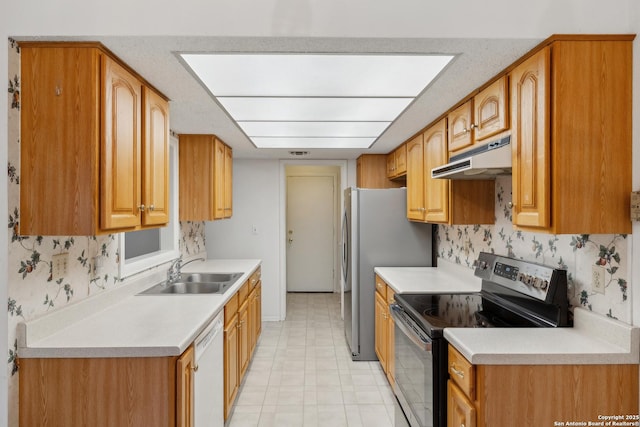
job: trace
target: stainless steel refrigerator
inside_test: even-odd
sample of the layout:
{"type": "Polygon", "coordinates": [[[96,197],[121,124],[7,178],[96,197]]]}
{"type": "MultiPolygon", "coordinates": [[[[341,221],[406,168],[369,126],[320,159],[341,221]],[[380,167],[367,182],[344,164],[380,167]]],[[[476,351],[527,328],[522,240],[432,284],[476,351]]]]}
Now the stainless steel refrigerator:
{"type": "Polygon", "coordinates": [[[347,188],[344,194],[344,204],[345,208],[342,227],[342,246],[343,250],[342,263],[345,336],[351,350],[352,360],[378,360],[374,349],[375,341],[374,321],[375,291],[374,267],[414,266],[432,266],[432,225],[411,222],[406,219],[406,188],[388,189],[371,189],[347,188]]]}

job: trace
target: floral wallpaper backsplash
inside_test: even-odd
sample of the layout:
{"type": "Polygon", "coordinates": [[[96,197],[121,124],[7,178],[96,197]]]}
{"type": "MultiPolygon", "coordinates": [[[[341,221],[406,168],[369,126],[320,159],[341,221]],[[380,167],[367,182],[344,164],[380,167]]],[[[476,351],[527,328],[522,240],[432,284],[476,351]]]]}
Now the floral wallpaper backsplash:
{"type": "MultiPolygon", "coordinates": [[[[8,250],[8,328],[9,350],[8,358],[9,396],[9,425],[18,425],[18,377],[16,327],[19,322],[29,320],[85,298],[124,284],[119,278],[119,260],[117,235],[95,236],[21,236],[17,233],[19,228],[20,144],[19,136],[20,122],[20,57],[18,44],[9,38],[8,131],[8,203],[9,207],[8,228],[11,238],[8,250]],[[66,276],[55,280],[52,276],[52,257],[60,253],[68,253],[69,263],[66,276]],[[102,264],[98,271],[94,268],[96,257],[100,257],[102,264]]],[[[180,251],[185,258],[205,251],[205,225],[199,222],[181,222],[180,251]]]]}
{"type": "Polygon", "coordinates": [[[631,304],[628,294],[631,272],[629,257],[631,253],[631,239],[626,235],[554,235],[526,232],[513,229],[511,211],[508,207],[508,203],[511,199],[511,178],[506,176],[496,178],[496,220],[494,225],[469,225],[453,226],[439,225],[437,229],[437,249],[438,257],[472,268],[473,262],[481,251],[500,254],[567,270],[569,282],[569,300],[572,307],[580,306],[601,314],[615,318],[627,323],[631,323],[631,304]],[[591,283],[593,265],[603,266],[605,270],[605,294],[594,292],[591,283]]]}

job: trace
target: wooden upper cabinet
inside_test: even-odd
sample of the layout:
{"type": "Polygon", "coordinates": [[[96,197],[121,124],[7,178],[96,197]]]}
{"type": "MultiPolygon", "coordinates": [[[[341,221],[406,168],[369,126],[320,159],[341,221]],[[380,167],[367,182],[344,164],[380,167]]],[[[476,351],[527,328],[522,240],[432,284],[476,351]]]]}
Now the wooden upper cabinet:
{"type": "Polygon", "coordinates": [[[553,42],[517,66],[511,73],[512,142],[513,152],[513,222],[516,227],[554,234],[570,234],[581,233],[596,234],[631,233],[630,200],[632,167],[631,163],[632,107],[632,36],[584,36],[572,40],[568,37],[553,42]]]}
{"type": "Polygon", "coordinates": [[[142,202],[145,207],[142,217],[142,225],[159,224],[167,224],[169,219],[169,106],[167,101],[150,88],[144,87],[143,92],[143,167],[142,202]]]}
{"type": "Polygon", "coordinates": [[[144,209],[141,204],[141,140],[142,84],[137,78],[116,62],[107,57],[103,57],[102,67],[104,79],[103,90],[103,127],[101,161],[101,216],[101,228],[107,230],[137,227],[140,223],[140,214],[144,209]]]}
{"type": "Polygon", "coordinates": [[[447,114],[448,123],[449,145],[449,152],[457,151],[469,147],[473,144],[472,129],[472,103],[471,99],[447,114]]]}
{"type": "Polygon", "coordinates": [[[215,138],[214,145],[214,161],[213,165],[214,177],[214,219],[221,219],[225,218],[225,191],[226,187],[225,182],[225,172],[224,168],[226,159],[225,152],[225,144],[220,141],[219,139],[215,138]]]}
{"type": "Polygon", "coordinates": [[[449,188],[450,180],[444,179],[433,179],[431,176],[431,170],[436,167],[446,164],[448,159],[447,142],[447,135],[446,118],[442,120],[428,129],[424,134],[424,157],[426,212],[425,219],[427,222],[444,223],[448,223],[449,219],[449,188]]]}
{"type": "MultiPolygon", "coordinates": [[[[156,194],[166,183],[154,181],[160,176],[155,172],[147,180],[142,150],[148,135],[143,130],[144,91],[149,85],[98,43],[48,42],[21,42],[21,168],[20,233],[24,235],[92,235],[139,229],[151,224],[158,226],[168,222],[158,219],[148,222],[143,217],[143,186],[156,186],[156,194]]],[[[165,104],[164,116],[167,122],[164,141],[168,142],[168,108],[165,104]]],[[[164,103],[166,99],[156,93],[164,103]]]]}
{"type": "Polygon", "coordinates": [[[474,141],[480,141],[506,130],[510,128],[508,101],[508,76],[502,76],[475,96],[473,101],[474,109],[474,120],[473,124],[474,136],[474,141]]]}
{"type": "Polygon", "coordinates": [[[392,152],[387,155],[387,177],[390,179],[394,179],[400,177],[406,176],[407,166],[407,154],[406,145],[402,144],[392,152]]]}
{"type": "Polygon", "coordinates": [[[507,130],[510,126],[508,102],[508,76],[502,76],[474,96],[469,100],[452,111],[448,114],[449,152],[455,152],[465,150],[490,137],[507,130]]]}
{"type": "Polygon", "coordinates": [[[180,135],[179,142],[179,190],[180,220],[187,221],[207,221],[231,217],[232,212],[232,149],[225,144],[214,135],[186,135],[180,135]]]}
{"type": "Polygon", "coordinates": [[[387,155],[383,154],[363,154],[356,159],[356,186],[359,188],[393,188],[400,187],[404,184],[402,182],[392,181],[387,174],[388,158],[393,156],[393,152],[387,155]]]}
{"type": "Polygon", "coordinates": [[[224,175],[224,217],[229,219],[232,215],[233,211],[232,203],[233,197],[232,190],[233,192],[233,180],[232,176],[233,164],[233,154],[232,150],[229,146],[225,145],[224,175]]]}
{"type": "Polygon", "coordinates": [[[550,151],[549,128],[549,96],[550,48],[545,48],[515,68],[511,73],[512,91],[512,141],[513,145],[512,168],[512,181],[513,223],[521,226],[550,227],[550,151]]]}
{"type": "Polygon", "coordinates": [[[424,221],[426,209],[425,210],[424,189],[425,182],[424,177],[424,156],[423,135],[421,134],[406,143],[407,151],[407,219],[414,221],[424,221]]]}

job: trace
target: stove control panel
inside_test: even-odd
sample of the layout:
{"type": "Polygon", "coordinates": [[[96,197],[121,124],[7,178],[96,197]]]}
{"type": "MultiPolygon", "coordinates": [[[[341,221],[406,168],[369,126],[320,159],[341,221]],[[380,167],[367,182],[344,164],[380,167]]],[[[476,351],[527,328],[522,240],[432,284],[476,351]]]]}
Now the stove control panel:
{"type": "Polygon", "coordinates": [[[554,272],[560,271],[551,267],[526,261],[482,252],[479,258],[474,263],[475,271],[475,275],[485,280],[496,283],[513,290],[527,295],[539,300],[545,301],[553,297],[554,290],[551,286],[554,280],[554,272]]]}

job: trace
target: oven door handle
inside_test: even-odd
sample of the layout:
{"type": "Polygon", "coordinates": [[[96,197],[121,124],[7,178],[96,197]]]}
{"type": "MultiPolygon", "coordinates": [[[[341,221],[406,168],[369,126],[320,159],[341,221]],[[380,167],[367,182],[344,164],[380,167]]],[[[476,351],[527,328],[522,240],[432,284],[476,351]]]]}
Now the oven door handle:
{"type": "Polygon", "coordinates": [[[431,352],[432,350],[432,341],[426,334],[422,334],[417,332],[419,329],[417,325],[406,313],[402,307],[397,304],[390,304],[390,310],[396,326],[417,346],[424,351],[431,352]]]}

